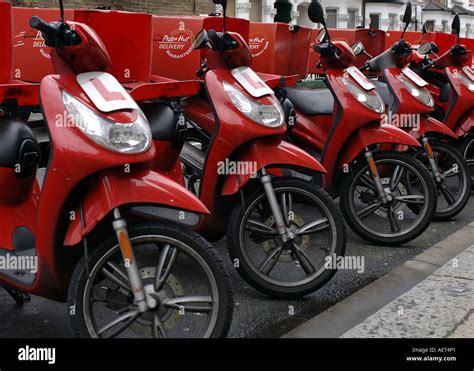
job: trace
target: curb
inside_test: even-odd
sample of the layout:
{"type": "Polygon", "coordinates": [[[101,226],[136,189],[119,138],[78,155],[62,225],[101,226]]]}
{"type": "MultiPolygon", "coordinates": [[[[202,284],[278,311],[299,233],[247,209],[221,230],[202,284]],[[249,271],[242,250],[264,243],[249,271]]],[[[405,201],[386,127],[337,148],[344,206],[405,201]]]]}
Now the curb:
{"type": "Polygon", "coordinates": [[[411,289],[468,248],[474,244],[474,222],[462,229],[392,271],[386,275],[343,300],[327,310],[286,334],[282,338],[338,338],[357,325],[397,298],[411,289]]]}

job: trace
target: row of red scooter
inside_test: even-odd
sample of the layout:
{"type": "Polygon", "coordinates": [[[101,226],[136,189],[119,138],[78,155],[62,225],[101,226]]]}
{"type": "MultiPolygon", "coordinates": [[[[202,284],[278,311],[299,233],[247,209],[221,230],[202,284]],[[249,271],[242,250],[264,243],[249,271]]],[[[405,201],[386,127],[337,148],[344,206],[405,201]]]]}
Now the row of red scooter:
{"type": "MultiPolygon", "coordinates": [[[[365,52],[363,45],[331,40],[320,3],[313,0],[308,9],[310,20],[324,26],[317,43],[328,91],[295,87],[296,79],[255,73],[251,68],[252,58],[248,45],[239,34],[226,31],[226,0],[213,0],[224,7],[224,31],[202,31],[193,42],[193,49],[209,49],[197,75],[201,81],[178,82],[166,80],[121,84],[107,72],[112,62],[103,41],[88,24],[64,21],[62,1],[60,21],[48,23],[34,16],[29,24],[41,32],[51,52],[55,74],[44,78],[40,85],[41,107],[48,140],[40,144],[30,124],[21,120],[21,107],[30,103],[32,86],[3,86],[2,112],[0,131],[1,215],[0,256],[35,258],[39,267],[34,273],[26,269],[0,270],[0,282],[20,304],[29,293],[69,303],[72,325],[77,335],[88,337],[225,337],[232,319],[232,289],[222,261],[207,240],[216,241],[225,236],[232,263],[242,277],[261,293],[280,298],[297,298],[312,293],[327,283],[337,271],[337,259],[345,255],[346,241],[344,219],[355,232],[371,243],[390,245],[406,244],[421,235],[435,218],[445,220],[460,213],[470,198],[471,180],[469,157],[472,144],[474,74],[464,64],[471,52],[456,44],[446,55],[430,60],[437,47],[431,43],[415,48],[402,39],[360,70],[354,67],[356,55],[365,52]],[[365,71],[378,77],[377,81],[366,78],[365,71]],[[424,76],[435,85],[430,88],[424,76]]],[[[412,18],[409,3],[404,18],[407,28],[412,18]]],[[[452,29],[459,31],[459,17],[455,17],[452,29]]]]}

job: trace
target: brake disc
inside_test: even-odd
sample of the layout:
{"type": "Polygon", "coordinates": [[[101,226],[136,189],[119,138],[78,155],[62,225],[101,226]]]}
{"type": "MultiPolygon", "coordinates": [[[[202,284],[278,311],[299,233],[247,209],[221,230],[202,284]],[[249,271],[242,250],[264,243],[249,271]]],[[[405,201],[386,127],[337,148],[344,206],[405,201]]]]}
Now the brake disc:
{"type": "MultiPolygon", "coordinates": [[[[301,237],[299,245],[304,252],[308,252],[311,244],[311,237],[308,235],[301,237]]],[[[284,250],[281,255],[279,260],[280,262],[289,263],[293,262],[295,259],[291,251],[287,250],[284,250]]],[[[293,226],[295,230],[300,228],[305,225],[305,221],[299,216],[295,214],[293,220],[291,221],[293,226]]],[[[261,245],[266,254],[269,255],[274,249],[270,243],[270,242],[266,241],[261,245]]],[[[264,224],[269,225],[267,226],[273,227],[275,223],[274,217],[272,216],[266,220],[264,224]]]]}

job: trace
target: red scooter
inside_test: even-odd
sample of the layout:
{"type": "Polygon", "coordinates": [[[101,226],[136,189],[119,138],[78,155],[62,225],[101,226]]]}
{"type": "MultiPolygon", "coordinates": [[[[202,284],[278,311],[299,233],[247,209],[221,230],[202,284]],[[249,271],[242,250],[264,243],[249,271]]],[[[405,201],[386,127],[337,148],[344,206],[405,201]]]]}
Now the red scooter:
{"type": "MultiPolygon", "coordinates": [[[[429,115],[435,112],[433,97],[427,88],[428,83],[410,69],[408,65],[416,56],[416,48],[404,40],[405,31],[400,40],[382,54],[368,61],[362,69],[382,74],[378,81],[372,81],[388,108],[387,122],[403,129],[422,143],[423,149],[410,148],[408,153],[423,162],[430,171],[436,183],[439,196],[435,219],[440,220],[449,220],[461,212],[469,201],[471,189],[471,181],[469,168],[460,151],[452,144],[457,138],[456,134],[447,126],[429,115]]],[[[408,2],[404,17],[406,25],[405,32],[411,21],[411,4],[408,2]]],[[[358,52],[363,52],[363,44],[357,44],[358,52]]]]}
{"type": "MultiPolygon", "coordinates": [[[[434,97],[435,109],[431,116],[444,122],[447,127],[454,131],[457,139],[456,145],[461,151],[470,169],[471,178],[474,182],[474,71],[466,65],[472,52],[459,42],[441,56],[436,55],[439,49],[434,42],[421,45],[418,51],[418,57],[411,62],[410,68],[431,84],[427,87],[434,97]],[[433,59],[429,58],[432,53],[436,57],[433,59]]],[[[460,17],[455,15],[452,25],[452,29],[459,39],[460,27],[460,17]]]]}
{"type": "MultiPolygon", "coordinates": [[[[60,301],[67,301],[74,333],[84,337],[209,337],[226,336],[232,316],[232,299],[229,278],[211,245],[195,233],[177,223],[179,213],[195,215],[208,213],[208,209],[191,193],[164,175],[150,169],[156,153],[148,121],[135,102],[112,76],[105,72],[111,65],[109,54],[96,33],[88,25],[72,22],[65,23],[61,1],[61,22],[46,23],[36,16],[30,20],[31,27],[41,31],[48,46],[52,47],[52,58],[56,74],[43,78],[40,89],[42,108],[50,138],[51,148],[44,181],[36,178],[41,155],[37,140],[27,125],[13,116],[14,101],[3,101],[4,116],[0,120],[0,167],[2,194],[0,201],[1,228],[0,255],[6,261],[17,263],[0,271],[0,282],[21,305],[26,293],[60,301]]],[[[17,103],[21,104],[23,94],[19,90],[17,103]]]]}
{"type": "Polygon", "coordinates": [[[371,82],[353,65],[356,61],[356,56],[351,48],[344,41],[332,41],[325,25],[324,11],[319,1],[312,1],[308,9],[310,20],[325,26],[318,38],[320,42],[316,47],[321,56],[321,64],[326,73],[326,80],[329,90],[312,90],[299,87],[286,89],[286,95],[296,108],[297,122],[288,138],[317,156],[321,155],[323,165],[328,170],[323,179],[324,188],[333,196],[340,196],[341,209],[348,223],[359,236],[373,243],[388,245],[398,245],[411,241],[421,234],[431,223],[436,207],[437,197],[434,181],[421,162],[404,153],[392,151],[383,151],[382,144],[420,147],[418,141],[402,130],[390,125],[381,125],[381,120],[386,111],[384,103],[371,82]]]}
{"type": "MultiPolygon", "coordinates": [[[[227,234],[227,243],[234,266],[245,280],[255,288],[268,295],[288,298],[299,297],[313,292],[328,282],[336,272],[335,264],[330,264],[332,260],[345,254],[345,233],[343,220],[329,195],[310,182],[282,176],[281,168],[287,167],[311,174],[324,173],[325,169],[313,158],[302,150],[282,140],[286,134],[285,115],[274,93],[249,66],[252,59],[248,46],[238,33],[222,32],[201,30],[193,44],[194,49],[209,48],[207,58],[198,74],[204,78],[200,95],[182,101],[182,109],[195,134],[188,134],[181,156],[188,185],[211,211],[211,215],[202,218],[197,230],[209,239],[216,240],[227,234]]],[[[153,107],[147,107],[146,113],[153,118],[153,107]]],[[[223,6],[225,11],[227,2],[213,0],[223,6]]],[[[161,106],[157,103],[155,107],[158,111],[161,106]]]]}

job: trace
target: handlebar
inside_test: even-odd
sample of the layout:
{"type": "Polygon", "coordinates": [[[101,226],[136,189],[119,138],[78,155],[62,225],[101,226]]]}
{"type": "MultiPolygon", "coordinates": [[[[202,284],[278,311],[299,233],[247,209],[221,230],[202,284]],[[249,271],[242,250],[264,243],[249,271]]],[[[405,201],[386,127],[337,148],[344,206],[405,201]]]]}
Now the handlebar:
{"type": "Polygon", "coordinates": [[[45,40],[46,45],[51,47],[68,46],[72,46],[81,44],[82,40],[79,34],[75,31],[71,29],[67,23],[63,22],[47,22],[37,16],[33,16],[30,20],[29,25],[33,28],[41,32],[45,40]]]}

